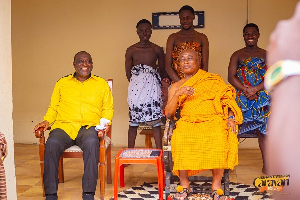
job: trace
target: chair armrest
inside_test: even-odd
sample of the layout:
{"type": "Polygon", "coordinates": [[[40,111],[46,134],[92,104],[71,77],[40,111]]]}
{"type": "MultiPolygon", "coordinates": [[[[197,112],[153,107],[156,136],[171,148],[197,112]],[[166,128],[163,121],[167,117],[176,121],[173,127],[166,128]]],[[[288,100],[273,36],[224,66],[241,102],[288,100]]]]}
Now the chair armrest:
{"type": "MultiPolygon", "coordinates": [[[[40,138],[44,137],[44,132],[45,132],[43,127],[38,128],[35,132],[35,134],[36,138],[40,138]]],[[[51,128],[50,125],[47,129],[48,130],[52,129],[51,128]]]]}
{"type": "Polygon", "coordinates": [[[103,138],[104,134],[105,136],[105,131],[101,130],[99,130],[98,133],[98,137],[99,139],[103,138]]]}
{"type": "Polygon", "coordinates": [[[44,129],[45,128],[42,127],[38,128],[35,132],[36,139],[37,138],[42,138],[44,135],[44,129]]]}
{"type": "Polygon", "coordinates": [[[106,136],[109,131],[110,133],[111,127],[111,125],[109,125],[109,128],[105,130],[99,130],[98,133],[98,138],[100,139],[104,138],[105,134],[106,136]]]}

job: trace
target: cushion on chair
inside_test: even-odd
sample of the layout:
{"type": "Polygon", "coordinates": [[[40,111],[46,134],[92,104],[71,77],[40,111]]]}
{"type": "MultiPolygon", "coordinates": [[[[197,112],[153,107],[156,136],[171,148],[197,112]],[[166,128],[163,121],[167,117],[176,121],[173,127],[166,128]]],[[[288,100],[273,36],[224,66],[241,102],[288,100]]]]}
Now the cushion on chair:
{"type": "Polygon", "coordinates": [[[79,146],[75,145],[74,145],[70,147],[63,152],[82,152],[81,148],[79,146]]]}
{"type": "MultiPolygon", "coordinates": [[[[139,130],[151,130],[154,128],[152,126],[144,124],[139,124],[138,129],[139,130]]],[[[165,126],[162,122],[161,125],[161,129],[165,129],[165,126]]]]}
{"type": "Polygon", "coordinates": [[[152,128],[152,126],[140,124],[138,127],[139,130],[151,130],[152,128]]]}

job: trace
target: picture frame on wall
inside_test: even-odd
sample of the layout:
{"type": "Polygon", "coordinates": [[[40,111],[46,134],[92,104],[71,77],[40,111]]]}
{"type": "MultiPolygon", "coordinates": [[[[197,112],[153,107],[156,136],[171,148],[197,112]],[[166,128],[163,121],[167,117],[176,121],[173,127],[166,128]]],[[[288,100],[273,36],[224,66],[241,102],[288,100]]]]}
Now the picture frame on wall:
{"type": "MultiPolygon", "coordinates": [[[[181,27],[179,17],[179,12],[159,12],[155,13],[152,13],[152,21],[153,29],[181,29],[181,27]]],[[[204,28],[204,11],[195,11],[195,19],[193,23],[194,23],[194,28],[204,28]]]]}

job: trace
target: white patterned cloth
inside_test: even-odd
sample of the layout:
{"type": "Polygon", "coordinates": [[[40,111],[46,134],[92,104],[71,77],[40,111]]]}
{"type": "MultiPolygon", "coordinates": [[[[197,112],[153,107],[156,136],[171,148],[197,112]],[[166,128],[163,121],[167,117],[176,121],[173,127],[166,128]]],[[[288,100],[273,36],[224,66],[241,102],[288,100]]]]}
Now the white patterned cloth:
{"type": "Polygon", "coordinates": [[[152,121],[160,119],[162,117],[162,113],[161,109],[162,105],[161,86],[161,79],[159,74],[156,70],[149,66],[140,64],[133,67],[131,71],[131,77],[128,89],[128,96],[127,100],[129,108],[129,121],[135,123],[143,123],[152,121]]]}

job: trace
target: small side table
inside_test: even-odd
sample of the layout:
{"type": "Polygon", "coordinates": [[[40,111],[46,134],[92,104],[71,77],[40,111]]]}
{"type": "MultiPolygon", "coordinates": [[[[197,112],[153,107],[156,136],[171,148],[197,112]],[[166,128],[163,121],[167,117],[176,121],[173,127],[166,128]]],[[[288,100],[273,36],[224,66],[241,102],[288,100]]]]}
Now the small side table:
{"type": "Polygon", "coordinates": [[[163,151],[159,149],[148,149],[130,148],[128,149],[121,149],[118,153],[115,159],[114,185],[114,200],[118,200],[118,183],[119,169],[120,171],[120,187],[124,187],[124,164],[154,164],[157,168],[158,179],[159,199],[163,200],[164,177],[164,170],[163,151]]]}

